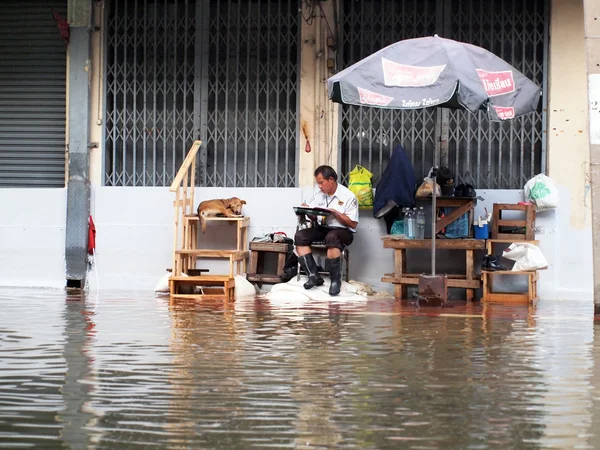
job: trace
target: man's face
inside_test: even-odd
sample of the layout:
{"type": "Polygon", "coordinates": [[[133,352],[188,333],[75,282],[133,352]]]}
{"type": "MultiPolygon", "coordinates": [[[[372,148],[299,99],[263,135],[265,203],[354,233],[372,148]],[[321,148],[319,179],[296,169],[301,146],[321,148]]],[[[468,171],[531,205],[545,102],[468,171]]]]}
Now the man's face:
{"type": "Polygon", "coordinates": [[[331,195],[335,193],[337,186],[336,181],[331,177],[328,179],[323,178],[322,174],[318,174],[315,179],[321,191],[327,195],[331,195]]]}

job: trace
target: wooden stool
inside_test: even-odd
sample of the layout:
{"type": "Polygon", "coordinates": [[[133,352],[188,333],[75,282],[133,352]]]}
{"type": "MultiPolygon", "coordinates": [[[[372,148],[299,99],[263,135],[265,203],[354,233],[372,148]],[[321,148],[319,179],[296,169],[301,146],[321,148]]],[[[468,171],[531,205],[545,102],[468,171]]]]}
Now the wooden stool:
{"type": "MultiPolygon", "coordinates": [[[[514,271],[510,270],[500,271],[490,271],[482,270],[483,294],[481,301],[494,302],[530,303],[537,299],[537,283],[539,275],[537,270],[529,271],[514,271]],[[494,275],[508,275],[512,276],[519,275],[528,277],[528,289],[526,293],[503,292],[493,292],[493,283],[494,275]]],[[[523,235],[514,235],[510,234],[511,239],[488,239],[486,242],[487,255],[495,254],[494,249],[494,244],[503,244],[506,248],[515,242],[539,245],[539,241],[535,240],[527,240],[525,241],[521,239],[523,235]]]]}
{"type": "Polygon", "coordinates": [[[535,205],[508,204],[494,203],[493,206],[492,233],[492,239],[499,240],[504,240],[523,241],[521,240],[531,241],[535,239],[535,233],[534,229],[535,225],[536,214],[535,205]],[[525,215],[524,219],[516,220],[506,220],[502,218],[502,211],[521,211],[525,215]],[[500,227],[518,227],[525,228],[525,233],[507,233],[500,227]]]}
{"type": "Polygon", "coordinates": [[[292,249],[292,245],[290,244],[275,242],[251,242],[250,245],[251,254],[249,271],[247,275],[247,280],[260,283],[279,283],[283,281],[284,268],[287,255],[292,249]],[[264,259],[267,254],[277,254],[277,266],[275,274],[267,273],[263,273],[264,269],[264,259]]]}
{"type": "Polygon", "coordinates": [[[481,301],[486,302],[502,302],[523,303],[525,304],[530,303],[537,299],[537,281],[539,277],[537,271],[490,271],[482,270],[483,290],[483,295],[481,301]],[[528,291],[524,293],[506,292],[493,292],[493,280],[495,275],[511,275],[509,276],[519,275],[528,277],[528,291]]]}

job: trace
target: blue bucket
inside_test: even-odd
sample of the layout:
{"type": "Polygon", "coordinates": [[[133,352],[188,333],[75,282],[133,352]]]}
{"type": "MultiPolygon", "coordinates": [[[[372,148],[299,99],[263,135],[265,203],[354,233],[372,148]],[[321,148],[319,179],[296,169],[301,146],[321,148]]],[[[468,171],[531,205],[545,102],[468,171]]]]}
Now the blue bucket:
{"type": "Polygon", "coordinates": [[[484,224],[481,226],[475,225],[473,226],[474,230],[474,238],[477,239],[489,239],[488,224],[484,224]]]}

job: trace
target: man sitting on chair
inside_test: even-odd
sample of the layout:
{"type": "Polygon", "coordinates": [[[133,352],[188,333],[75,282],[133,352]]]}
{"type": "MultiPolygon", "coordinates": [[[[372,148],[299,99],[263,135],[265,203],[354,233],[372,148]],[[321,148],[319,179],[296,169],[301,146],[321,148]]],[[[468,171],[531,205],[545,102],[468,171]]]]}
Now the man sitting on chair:
{"type": "Polygon", "coordinates": [[[326,217],[319,216],[315,226],[297,231],[295,235],[295,244],[301,266],[308,276],[308,280],[304,285],[305,290],[323,284],[324,280],[318,273],[317,265],[311,251],[310,245],[314,242],[324,241],[327,248],[327,257],[325,270],[329,272],[331,281],[329,294],[333,296],[340,294],[341,284],[341,251],[352,243],[359,219],[358,202],[354,194],[347,188],[337,183],[337,174],[331,166],[322,165],[315,170],[314,175],[318,187],[309,203],[301,206],[317,207],[328,209],[332,214],[326,217]]]}

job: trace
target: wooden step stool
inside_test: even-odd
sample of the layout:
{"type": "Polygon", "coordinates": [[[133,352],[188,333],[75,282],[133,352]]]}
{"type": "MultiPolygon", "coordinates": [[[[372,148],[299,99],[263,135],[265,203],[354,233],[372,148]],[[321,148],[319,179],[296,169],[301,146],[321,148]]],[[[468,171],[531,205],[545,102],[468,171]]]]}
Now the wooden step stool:
{"type": "Polygon", "coordinates": [[[177,298],[208,299],[215,299],[229,301],[234,299],[234,295],[235,281],[233,277],[226,275],[201,275],[199,276],[172,276],[169,280],[171,297],[177,298]],[[201,287],[203,293],[193,294],[184,294],[180,293],[180,287],[185,286],[201,287]]]}
{"type": "Polygon", "coordinates": [[[490,271],[482,270],[483,290],[483,295],[481,301],[486,302],[500,302],[521,303],[525,304],[530,303],[537,299],[537,281],[539,277],[537,270],[533,271],[513,271],[509,270],[505,271],[490,271]],[[524,293],[508,292],[493,292],[493,280],[495,275],[511,275],[509,276],[519,275],[528,277],[528,291],[524,293]]]}
{"type": "Polygon", "coordinates": [[[247,280],[260,283],[271,283],[275,284],[283,281],[284,268],[287,255],[292,249],[292,244],[277,242],[250,242],[250,246],[251,254],[249,271],[247,275],[247,280]],[[264,269],[265,256],[276,253],[277,257],[277,266],[275,274],[269,273],[263,273],[264,269]]]}
{"type": "Polygon", "coordinates": [[[498,203],[493,203],[492,235],[492,239],[496,240],[527,241],[533,241],[535,238],[535,231],[534,231],[536,215],[535,205],[506,204],[498,203]],[[504,211],[521,211],[526,216],[522,219],[516,220],[509,220],[501,218],[504,211]],[[516,227],[525,228],[525,233],[506,233],[505,227],[516,227]]]}
{"type": "MultiPolygon", "coordinates": [[[[510,270],[500,271],[492,271],[482,270],[483,294],[481,301],[486,302],[530,303],[537,299],[537,283],[539,275],[537,270],[529,271],[514,271],[510,270]],[[527,292],[493,292],[493,280],[496,275],[519,276],[528,276],[528,288],[527,292]]],[[[532,245],[538,245],[540,241],[534,240],[522,241],[518,237],[515,239],[488,239],[486,242],[487,255],[494,254],[494,244],[503,244],[507,247],[514,242],[534,244],[532,245]]],[[[519,235],[509,235],[513,237],[519,235]]]]}

